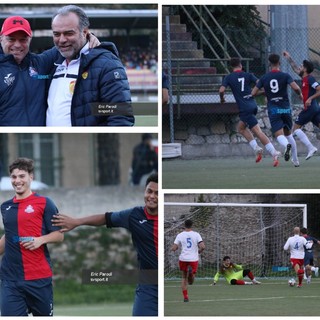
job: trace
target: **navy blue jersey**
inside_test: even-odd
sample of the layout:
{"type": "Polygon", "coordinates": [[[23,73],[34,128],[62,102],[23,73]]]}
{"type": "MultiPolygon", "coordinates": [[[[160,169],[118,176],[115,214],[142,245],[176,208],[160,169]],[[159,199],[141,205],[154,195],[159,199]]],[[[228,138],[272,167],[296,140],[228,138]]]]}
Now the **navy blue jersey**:
{"type": "MultiPolygon", "coordinates": [[[[317,244],[318,241],[319,240],[313,237],[308,235],[304,235],[303,237],[308,241],[313,241],[313,244],[317,244]]],[[[313,251],[313,245],[310,249],[306,249],[305,247],[305,253],[311,253],[312,255],[313,251]]]]}
{"type": "Polygon", "coordinates": [[[257,86],[260,90],[263,86],[268,102],[268,107],[290,108],[290,105],[288,95],[287,87],[294,81],[292,77],[287,73],[282,72],[278,70],[273,70],[266,74],[258,81],[257,86]]]}
{"type": "Polygon", "coordinates": [[[257,81],[259,79],[252,74],[240,70],[239,71],[235,71],[228,75],[223,79],[222,86],[226,87],[230,87],[234,96],[240,111],[241,112],[250,110],[256,108],[256,103],[254,99],[251,95],[251,83],[255,84],[257,81]]]}
{"type": "Polygon", "coordinates": [[[59,212],[51,199],[33,193],[25,199],[16,199],[15,197],[5,202],[1,206],[1,211],[5,232],[5,250],[1,265],[0,273],[1,279],[10,280],[33,280],[51,277],[52,273],[49,254],[46,244],[33,251],[24,248],[21,243],[28,241],[33,237],[39,237],[60,229],[61,228],[52,226],[51,218],[59,212]]]}
{"type": "Polygon", "coordinates": [[[133,244],[137,252],[137,256],[139,264],[139,270],[144,270],[151,269],[158,270],[158,216],[149,215],[144,207],[135,207],[133,208],[117,212],[106,213],[106,224],[108,228],[117,227],[123,227],[127,229],[131,232],[133,244]]]}

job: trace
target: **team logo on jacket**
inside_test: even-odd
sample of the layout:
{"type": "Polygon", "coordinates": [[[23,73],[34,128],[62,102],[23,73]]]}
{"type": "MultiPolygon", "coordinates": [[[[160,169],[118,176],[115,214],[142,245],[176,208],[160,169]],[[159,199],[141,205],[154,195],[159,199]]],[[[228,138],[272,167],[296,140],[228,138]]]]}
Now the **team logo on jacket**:
{"type": "Polygon", "coordinates": [[[88,76],[88,72],[86,71],[82,73],[82,77],[83,79],[87,79],[88,76]]]}
{"type": "Polygon", "coordinates": [[[33,209],[32,205],[28,205],[26,209],[25,210],[26,213],[33,213],[34,211],[34,207],[33,209]]]}
{"type": "Polygon", "coordinates": [[[8,86],[12,85],[15,79],[15,76],[12,75],[12,73],[7,74],[4,78],[4,84],[5,82],[8,86]]]}
{"type": "Polygon", "coordinates": [[[117,71],[115,71],[114,74],[115,79],[120,79],[121,77],[119,72],[117,71]]]}
{"type": "Polygon", "coordinates": [[[37,76],[38,78],[38,72],[34,69],[36,68],[30,67],[29,68],[29,73],[30,77],[36,78],[37,76]]]}
{"type": "Polygon", "coordinates": [[[71,95],[73,95],[75,86],[76,80],[72,81],[69,83],[69,91],[71,95]]]}

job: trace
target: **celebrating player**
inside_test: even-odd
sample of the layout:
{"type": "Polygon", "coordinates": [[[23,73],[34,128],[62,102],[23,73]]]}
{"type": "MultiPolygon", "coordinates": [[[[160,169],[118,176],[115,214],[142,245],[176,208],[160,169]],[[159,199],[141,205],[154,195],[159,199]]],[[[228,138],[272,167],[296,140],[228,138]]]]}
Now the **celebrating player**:
{"type": "Polygon", "coordinates": [[[310,245],[304,237],[300,236],[300,229],[299,227],[295,227],[293,231],[294,235],[295,236],[289,237],[284,246],[284,250],[290,250],[290,259],[292,266],[294,269],[297,275],[298,279],[298,283],[297,287],[299,288],[302,286],[302,282],[304,273],[303,265],[304,267],[305,248],[309,248],[313,245],[312,244],[310,245]]]}
{"type": "Polygon", "coordinates": [[[273,165],[278,166],[279,162],[278,158],[281,152],[276,151],[269,139],[262,131],[255,116],[257,113],[257,105],[254,99],[251,95],[251,83],[255,84],[258,80],[253,74],[242,71],[242,66],[240,58],[232,58],[229,63],[233,69],[233,72],[225,77],[219,90],[220,98],[221,103],[225,103],[224,93],[225,94],[226,87],[230,86],[240,111],[239,115],[240,119],[238,126],[238,131],[249,143],[249,144],[256,154],[256,162],[260,162],[262,159],[263,148],[259,147],[252,133],[254,133],[264,146],[268,152],[273,156],[273,165]]]}
{"type": "Polygon", "coordinates": [[[59,228],[52,225],[51,220],[53,215],[57,214],[58,210],[54,204],[49,198],[41,196],[30,189],[34,171],[33,160],[25,158],[17,158],[9,167],[9,171],[12,185],[15,191],[15,197],[5,202],[1,206],[1,212],[3,219],[5,234],[1,239],[0,244],[0,253],[5,253],[2,259],[0,275],[2,280],[1,287],[1,316],[28,316],[28,311],[35,316],[53,316],[53,303],[52,272],[50,258],[46,243],[61,242],[64,237],[59,228]]]}
{"type": "Polygon", "coordinates": [[[271,71],[266,74],[261,78],[253,89],[251,94],[255,96],[261,88],[264,88],[268,103],[267,102],[268,110],[268,114],[270,121],[272,131],[280,145],[284,146],[284,157],[285,161],[289,161],[292,151],[292,162],[297,168],[299,164],[297,153],[296,143],[291,132],[292,126],[292,118],[287,89],[288,84],[302,99],[301,89],[288,73],[280,72],[280,56],[276,54],[269,54],[269,61],[271,65],[271,71]]]}
{"type": "Polygon", "coordinates": [[[194,281],[195,275],[197,271],[198,266],[199,254],[205,249],[205,245],[199,233],[194,231],[191,229],[193,224],[192,220],[187,219],[184,224],[185,230],[177,235],[171,250],[175,252],[181,246],[181,252],[179,256],[179,267],[182,272],[182,281],[181,285],[182,291],[184,298],[184,302],[189,302],[188,292],[187,285],[192,285],[194,281]]]}
{"type": "Polygon", "coordinates": [[[229,284],[234,285],[244,285],[261,284],[261,282],[257,281],[254,276],[252,272],[248,269],[242,269],[244,268],[240,265],[231,262],[231,258],[229,256],[225,256],[219,270],[217,272],[214,277],[214,280],[213,285],[215,285],[219,279],[220,275],[224,277],[229,284]],[[247,276],[250,278],[251,282],[244,281],[243,278],[247,276]]]}
{"type": "Polygon", "coordinates": [[[305,248],[305,253],[304,262],[306,277],[308,285],[311,281],[312,273],[313,270],[315,273],[316,277],[318,277],[319,272],[319,268],[314,266],[313,248],[313,244],[318,243],[316,244],[320,244],[319,240],[307,234],[308,233],[306,228],[301,228],[300,232],[301,236],[305,238],[310,244],[308,244],[312,246],[309,249],[305,248]]]}
{"type": "Polygon", "coordinates": [[[283,54],[290,64],[294,72],[298,74],[302,79],[302,92],[303,98],[304,108],[299,114],[295,121],[293,131],[294,135],[298,137],[301,142],[307,147],[308,153],[305,159],[308,160],[317,152],[317,148],[312,144],[306,135],[301,129],[303,126],[309,122],[311,122],[315,125],[320,128],[320,108],[316,99],[320,96],[320,85],[316,80],[311,74],[314,69],[313,63],[307,60],[303,60],[303,63],[301,67],[298,67],[287,51],[284,51],[283,54]]]}
{"type": "Polygon", "coordinates": [[[136,250],[139,264],[139,268],[143,277],[144,272],[155,274],[148,283],[143,283],[138,284],[136,291],[133,309],[133,316],[158,316],[158,287],[157,283],[153,283],[153,281],[157,282],[158,258],[158,174],[151,174],[148,178],[146,182],[144,195],[145,207],[136,207],[118,212],[109,212],[76,219],[65,215],[54,216],[53,225],[62,227],[61,231],[66,232],[83,225],[96,226],[96,227],[106,225],[107,228],[119,227],[123,227],[131,231],[133,244],[136,250]]]}

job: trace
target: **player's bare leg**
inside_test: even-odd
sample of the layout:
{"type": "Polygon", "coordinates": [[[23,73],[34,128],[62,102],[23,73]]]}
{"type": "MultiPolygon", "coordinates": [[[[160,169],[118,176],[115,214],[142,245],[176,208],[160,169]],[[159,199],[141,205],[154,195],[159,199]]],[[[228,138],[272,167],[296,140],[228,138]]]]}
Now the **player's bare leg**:
{"type": "Polygon", "coordinates": [[[259,125],[258,124],[252,128],[250,129],[261,142],[265,147],[268,152],[270,153],[273,158],[273,166],[276,167],[279,165],[279,160],[280,152],[275,149],[273,145],[270,141],[268,137],[263,133],[259,125]]]}
{"type": "Polygon", "coordinates": [[[252,148],[256,155],[256,161],[257,163],[261,161],[262,159],[263,148],[259,147],[251,131],[247,128],[246,124],[242,121],[239,121],[238,126],[238,132],[248,141],[251,148],[252,148]]]}

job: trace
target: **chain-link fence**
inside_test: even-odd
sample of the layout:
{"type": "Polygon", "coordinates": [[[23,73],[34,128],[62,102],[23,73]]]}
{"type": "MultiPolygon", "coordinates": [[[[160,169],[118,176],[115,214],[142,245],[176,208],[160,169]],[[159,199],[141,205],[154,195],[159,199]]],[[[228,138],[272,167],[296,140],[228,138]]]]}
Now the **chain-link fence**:
{"type": "MultiPolygon", "coordinates": [[[[314,76],[320,79],[320,59],[319,40],[318,36],[320,29],[299,29],[300,34],[306,34],[307,40],[300,43],[307,43],[308,47],[303,51],[296,38],[292,36],[297,30],[283,28],[271,31],[269,25],[256,18],[255,25],[250,31],[236,27],[222,28],[207,6],[171,6],[163,8],[163,67],[169,78],[169,87],[170,103],[163,107],[163,143],[178,142],[185,145],[234,143],[238,144],[245,143],[244,139],[237,131],[236,126],[238,122],[238,109],[231,91],[226,91],[226,104],[220,105],[219,90],[223,77],[231,72],[227,62],[232,57],[240,55],[245,71],[253,72],[258,78],[268,71],[268,56],[276,37],[280,37],[282,45],[277,53],[282,56],[282,51],[288,51],[299,66],[304,58],[312,61],[315,67],[314,76]],[[300,52],[306,52],[307,56],[302,57],[300,52]]],[[[271,136],[270,125],[266,111],[265,97],[258,97],[257,102],[259,109],[257,117],[260,125],[267,135],[271,136]]],[[[289,93],[294,117],[301,109],[302,105],[296,94],[289,89],[289,93]]],[[[291,74],[297,82],[301,84],[299,76],[293,73],[285,58],[281,57],[282,70],[291,74]]],[[[316,139],[317,130],[310,125],[306,127],[307,134],[312,141],[316,139]]],[[[245,155],[247,148],[242,149],[245,155]]]]}

